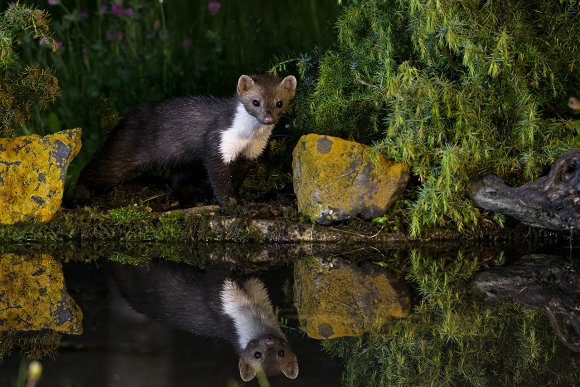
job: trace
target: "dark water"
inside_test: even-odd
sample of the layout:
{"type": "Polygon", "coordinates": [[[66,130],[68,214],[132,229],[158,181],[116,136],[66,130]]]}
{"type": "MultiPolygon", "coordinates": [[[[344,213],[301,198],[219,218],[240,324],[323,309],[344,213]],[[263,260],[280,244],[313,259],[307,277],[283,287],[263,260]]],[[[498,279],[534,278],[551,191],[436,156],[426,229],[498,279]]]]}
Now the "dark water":
{"type": "MultiPolygon", "coordinates": [[[[82,310],[84,331],[81,336],[63,335],[58,353],[55,358],[41,359],[44,368],[41,386],[175,386],[182,385],[205,386],[217,386],[238,381],[237,356],[232,346],[222,340],[198,336],[173,328],[134,311],[133,307],[119,293],[117,279],[111,277],[108,263],[66,263],[63,269],[69,293],[82,310]]],[[[294,351],[300,354],[300,378],[302,385],[339,385],[340,368],[338,362],[329,358],[320,352],[320,345],[317,341],[305,339],[302,334],[287,330],[287,335],[293,346],[294,351]]],[[[0,386],[13,386],[22,357],[13,354],[5,360],[1,367],[0,386]]],[[[291,276],[288,267],[279,267],[269,273],[270,280],[291,276]]],[[[271,386],[298,385],[282,377],[275,377],[270,380],[271,386]]],[[[272,295],[274,304],[280,305],[280,294],[274,291],[272,295]]],[[[175,303],[185,303],[187,299],[175,299],[175,303]]],[[[283,315],[294,311],[285,309],[283,315]]],[[[191,269],[184,264],[184,269],[191,269]]],[[[255,382],[249,385],[259,385],[255,382]]]]}
{"type": "MultiPolygon", "coordinates": [[[[67,291],[82,311],[83,334],[79,335],[61,334],[59,347],[52,355],[42,357],[43,374],[39,386],[212,386],[245,385],[239,377],[236,353],[231,345],[220,339],[207,338],[177,329],[157,318],[139,313],[120,292],[119,281],[128,281],[120,260],[147,266],[164,260],[140,252],[138,256],[116,254],[112,263],[103,252],[91,259],[84,253],[82,261],[74,259],[69,251],[60,257],[57,250],[51,254],[61,261],[67,291]],[[112,275],[111,267],[121,268],[121,275],[112,275]]],[[[331,357],[318,340],[309,339],[299,326],[292,285],[301,262],[314,256],[321,262],[321,267],[351,266],[355,269],[371,265],[373,271],[383,269],[407,284],[412,309],[429,297],[418,280],[418,272],[434,270],[424,278],[434,278],[446,270],[449,277],[462,275],[454,266],[458,262],[473,262],[475,269],[462,269],[467,278],[450,291],[460,299],[466,298],[474,278],[482,271],[512,266],[520,261],[520,257],[532,252],[557,254],[567,273],[568,289],[580,289],[580,281],[575,273],[580,259],[577,246],[540,247],[495,245],[471,247],[442,246],[400,251],[384,246],[359,246],[329,247],[327,255],[323,247],[275,248],[262,256],[266,261],[231,261],[246,255],[244,246],[235,246],[231,256],[226,256],[219,247],[211,255],[221,254],[220,269],[226,267],[233,275],[250,274],[263,280],[284,324],[283,329],[299,359],[300,373],[295,381],[282,376],[272,377],[269,381],[271,386],[316,386],[373,385],[375,379],[364,376],[376,372],[361,358],[376,350],[372,335],[356,343],[349,339],[334,340],[329,347],[336,353],[343,353],[344,345],[352,345],[353,353],[341,358],[331,357]],[[441,269],[433,270],[439,264],[441,269]]],[[[578,373],[579,355],[555,337],[553,325],[539,313],[539,335],[548,337],[539,346],[545,349],[553,346],[544,356],[558,366],[556,378],[537,366],[525,371],[539,376],[527,383],[513,382],[518,385],[575,385],[571,382],[578,373]]],[[[6,353],[0,367],[0,386],[17,386],[19,367],[29,362],[16,345],[6,353]]],[[[486,363],[486,382],[468,382],[460,377],[452,379],[454,385],[507,385],[502,380],[521,380],[521,376],[502,378],[502,374],[510,375],[509,366],[494,359],[486,363]]],[[[579,322],[577,314],[568,317],[567,334],[572,343],[580,338],[579,322]]],[[[570,293],[564,300],[573,307],[580,308],[577,295],[570,293]]],[[[453,308],[461,309],[465,320],[469,322],[471,309],[462,309],[460,300],[453,308]]],[[[441,344],[424,336],[416,339],[434,347],[441,344]]],[[[489,340],[485,341],[491,357],[494,350],[490,343],[495,339],[492,327],[489,340]]],[[[25,252],[18,251],[26,262],[34,262],[37,251],[27,257],[25,252]]],[[[191,263],[174,263],[185,270],[192,270],[191,263]]],[[[416,311],[406,321],[413,322],[422,314],[416,311]]],[[[202,270],[209,270],[212,266],[205,257],[202,270]]],[[[0,285],[0,311],[5,300],[0,285]]],[[[176,292],[175,303],[187,303],[188,299],[179,299],[176,292]]],[[[414,380],[407,385],[429,383],[425,379],[418,382],[414,380]]],[[[453,373],[443,366],[438,374],[453,373]]],[[[521,323],[516,316],[510,318],[509,323],[521,323]]],[[[138,266],[125,264],[129,272],[138,266]]],[[[440,379],[431,377],[431,382],[438,385],[440,379]]],[[[386,381],[382,385],[405,385],[386,381]]],[[[9,253],[4,253],[0,258],[6,262],[9,253]]],[[[141,284],[144,293],[152,287],[141,284]]],[[[481,365],[472,359],[474,367],[481,365]]],[[[456,367],[453,362],[449,361],[449,367],[456,367]]],[[[514,352],[523,350],[514,346],[514,352]]],[[[248,384],[258,386],[255,380],[248,384]]]]}

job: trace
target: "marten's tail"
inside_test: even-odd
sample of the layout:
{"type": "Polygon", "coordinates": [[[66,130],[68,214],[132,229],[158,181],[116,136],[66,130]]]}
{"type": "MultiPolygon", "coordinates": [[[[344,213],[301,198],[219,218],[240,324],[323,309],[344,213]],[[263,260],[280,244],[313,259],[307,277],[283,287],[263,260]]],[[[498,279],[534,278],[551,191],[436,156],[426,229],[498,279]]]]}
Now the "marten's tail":
{"type": "Polygon", "coordinates": [[[75,196],[75,202],[78,204],[85,204],[90,201],[92,197],[106,192],[126,179],[131,173],[137,169],[134,159],[130,158],[119,158],[112,154],[103,154],[102,150],[83,170],[78,181],[75,196]]]}

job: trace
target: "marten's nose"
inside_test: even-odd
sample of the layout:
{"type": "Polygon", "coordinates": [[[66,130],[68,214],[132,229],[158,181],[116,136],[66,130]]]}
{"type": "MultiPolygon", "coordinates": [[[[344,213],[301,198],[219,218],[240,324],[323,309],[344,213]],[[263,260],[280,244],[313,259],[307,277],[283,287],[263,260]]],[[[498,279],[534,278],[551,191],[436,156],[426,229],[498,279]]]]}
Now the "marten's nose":
{"type": "Polygon", "coordinates": [[[270,114],[266,114],[263,119],[263,122],[266,124],[272,124],[273,122],[273,118],[270,114]]]}

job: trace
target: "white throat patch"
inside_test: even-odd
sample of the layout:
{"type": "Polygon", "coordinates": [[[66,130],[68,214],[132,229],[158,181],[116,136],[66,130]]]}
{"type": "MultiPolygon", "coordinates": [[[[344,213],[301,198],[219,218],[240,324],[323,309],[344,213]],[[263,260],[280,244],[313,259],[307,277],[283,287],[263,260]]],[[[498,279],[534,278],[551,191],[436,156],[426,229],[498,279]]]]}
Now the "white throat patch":
{"type": "Polygon", "coordinates": [[[260,123],[257,118],[248,113],[241,102],[237,106],[232,125],[221,133],[221,140],[219,146],[221,156],[223,161],[227,164],[233,162],[241,155],[252,160],[257,159],[264,150],[273,129],[274,125],[265,125],[260,123]]]}
{"type": "Polygon", "coordinates": [[[251,278],[244,283],[242,288],[234,282],[228,279],[224,282],[220,296],[222,304],[223,312],[233,320],[237,335],[240,348],[244,350],[252,339],[255,339],[262,335],[266,329],[276,332],[280,337],[284,336],[277,323],[270,300],[262,282],[255,278],[251,278]]]}

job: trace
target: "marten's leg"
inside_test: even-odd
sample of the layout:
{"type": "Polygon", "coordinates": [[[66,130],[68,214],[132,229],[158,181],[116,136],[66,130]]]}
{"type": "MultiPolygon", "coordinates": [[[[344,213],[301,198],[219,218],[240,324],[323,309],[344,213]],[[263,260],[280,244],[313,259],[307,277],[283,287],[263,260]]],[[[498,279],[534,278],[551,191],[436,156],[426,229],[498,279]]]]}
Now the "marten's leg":
{"type": "Polygon", "coordinates": [[[239,158],[239,159],[232,163],[232,179],[233,191],[235,198],[239,198],[239,191],[242,184],[250,168],[255,162],[242,157],[239,158]]]}
{"type": "Polygon", "coordinates": [[[214,193],[214,195],[221,207],[228,208],[237,203],[235,196],[233,182],[233,174],[235,173],[235,169],[231,163],[224,163],[219,153],[206,156],[203,163],[207,171],[208,177],[214,193]]]}
{"type": "Polygon", "coordinates": [[[179,201],[181,206],[187,206],[192,205],[197,201],[204,201],[211,200],[213,197],[212,189],[208,183],[207,174],[202,164],[195,162],[190,164],[179,166],[173,170],[170,182],[172,191],[179,201]]]}

